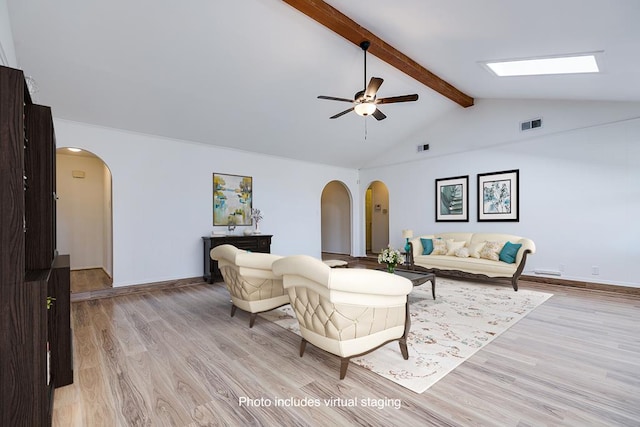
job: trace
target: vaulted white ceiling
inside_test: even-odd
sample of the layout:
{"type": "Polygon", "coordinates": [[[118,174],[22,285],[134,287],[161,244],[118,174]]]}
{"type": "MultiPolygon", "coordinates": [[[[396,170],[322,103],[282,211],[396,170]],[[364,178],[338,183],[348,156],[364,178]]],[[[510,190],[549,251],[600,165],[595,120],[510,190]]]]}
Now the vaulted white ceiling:
{"type": "MultiPolygon", "coordinates": [[[[439,117],[462,107],[369,54],[366,74],[385,78],[377,96],[383,97],[417,93],[420,98],[417,102],[380,106],[388,118],[380,122],[351,113],[331,121],[332,115],[348,108],[350,104],[316,99],[319,94],[350,98],[363,87],[363,55],[361,49],[280,0],[191,0],[187,2],[141,0],[135,1],[7,0],[19,66],[39,84],[36,102],[50,106],[58,118],[190,141],[358,169],[399,143],[423,143],[425,130],[439,117]]],[[[397,0],[331,0],[329,4],[462,91],[476,99],[497,98],[622,101],[640,101],[640,0],[541,0],[533,2],[506,0],[397,0]],[[602,74],[497,78],[479,65],[479,61],[585,52],[602,51],[602,74]]]]}

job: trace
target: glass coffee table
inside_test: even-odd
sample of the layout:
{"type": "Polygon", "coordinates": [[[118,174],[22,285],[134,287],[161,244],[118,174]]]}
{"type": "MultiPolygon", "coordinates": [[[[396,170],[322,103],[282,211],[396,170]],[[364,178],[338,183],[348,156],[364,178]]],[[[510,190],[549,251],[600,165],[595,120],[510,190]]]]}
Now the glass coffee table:
{"type": "MultiPolygon", "coordinates": [[[[433,299],[436,299],[436,295],[435,291],[436,287],[436,278],[435,274],[431,273],[413,270],[398,269],[397,267],[394,274],[404,277],[410,280],[414,287],[421,285],[428,281],[431,281],[432,293],[433,299]]],[[[379,269],[382,271],[386,271],[386,269],[379,269]]]]}

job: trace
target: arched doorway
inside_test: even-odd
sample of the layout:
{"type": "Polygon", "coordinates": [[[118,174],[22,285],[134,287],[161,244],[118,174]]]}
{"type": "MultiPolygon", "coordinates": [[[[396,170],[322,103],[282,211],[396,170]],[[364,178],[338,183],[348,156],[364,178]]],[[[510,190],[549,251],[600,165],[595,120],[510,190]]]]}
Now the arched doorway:
{"type": "Polygon", "coordinates": [[[71,292],[76,293],[111,288],[113,281],[112,192],[112,177],[108,166],[97,156],[87,151],[73,148],[57,148],[56,153],[56,180],[57,210],[56,214],[57,232],[57,247],[60,253],[70,253],[71,265],[71,292]]]}
{"type": "Polygon", "coordinates": [[[346,186],[341,181],[331,181],[324,187],[321,197],[321,235],[322,253],[335,254],[350,255],[352,246],[351,237],[352,233],[351,226],[351,196],[346,186]]]}
{"type": "Polygon", "coordinates": [[[387,186],[383,183],[379,181],[373,181],[366,190],[365,197],[365,214],[366,254],[371,255],[380,253],[389,243],[389,192],[387,186]]]}

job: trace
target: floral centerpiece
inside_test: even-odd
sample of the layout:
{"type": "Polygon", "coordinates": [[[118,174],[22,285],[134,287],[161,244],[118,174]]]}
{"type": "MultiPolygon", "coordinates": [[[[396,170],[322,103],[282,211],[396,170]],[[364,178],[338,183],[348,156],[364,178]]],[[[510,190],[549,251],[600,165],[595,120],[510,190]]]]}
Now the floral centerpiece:
{"type": "Polygon", "coordinates": [[[390,245],[382,251],[378,256],[378,263],[382,264],[383,263],[387,265],[387,270],[390,274],[394,272],[398,264],[403,264],[405,261],[405,257],[399,250],[393,249],[390,245]]]}
{"type": "Polygon", "coordinates": [[[251,217],[252,219],[255,223],[256,228],[254,233],[256,234],[260,234],[259,226],[259,222],[263,219],[263,217],[260,210],[258,209],[252,209],[251,212],[251,217]]]}

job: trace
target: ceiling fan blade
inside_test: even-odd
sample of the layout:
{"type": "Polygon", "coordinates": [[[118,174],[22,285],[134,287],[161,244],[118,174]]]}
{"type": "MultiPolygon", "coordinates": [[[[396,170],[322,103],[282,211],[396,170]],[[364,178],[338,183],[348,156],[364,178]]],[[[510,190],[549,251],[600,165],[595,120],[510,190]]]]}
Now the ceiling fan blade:
{"type": "Polygon", "coordinates": [[[403,102],[407,102],[414,101],[418,100],[418,95],[416,94],[410,94],[412,95],[407,95],[378,99],[374,102],[377,104],[385,104],[403,102]]]}
{"type": "Polygon", "coordinates": [[[378,109],[377,109],[371,114],[379,121],[385,119],[387,116],[378,109]]]}
{"type": "Polygon", "coordinates": [[[342,98],[327,96],[318,96],[319,99],[332,100],[337,101],[341,101],[346,102],[353,103],[354,101],[350,99],[342,98]]]}
{"type": "Polygon", "coordinates": [[[378,90],[383,82],[383,79],[381,78],[376,77],[372,77],[365,91],[364,95],[366,98],[373,99],[375,96],[378,90]]]}
{"type": "Polygon", "coordinates": [[[335,119],[340,117],[354,110],[353,106],[352,108],[348,109],[337,114],[329,118],[331,119],[335,119]]]}

